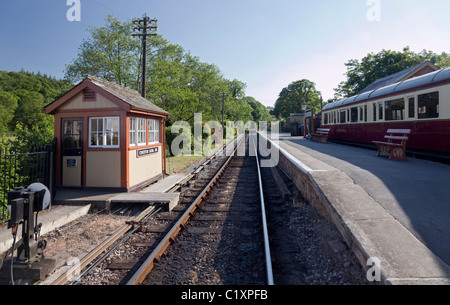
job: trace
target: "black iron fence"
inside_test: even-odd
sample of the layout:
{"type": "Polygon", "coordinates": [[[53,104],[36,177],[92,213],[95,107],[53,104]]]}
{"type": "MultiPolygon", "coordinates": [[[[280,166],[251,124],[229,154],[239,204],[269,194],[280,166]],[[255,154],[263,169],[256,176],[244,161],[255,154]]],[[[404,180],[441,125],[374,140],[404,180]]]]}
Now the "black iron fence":
{"type": "Polygon", "coordinates": [[[50,145],[39,147],[26,148],[4,147],[0,147],[0,223],[10,218],[7,209],[7,195],[9,191],[21,186],[26,187],[33,183],[38,182],[44,184],[54,195],[55,165],[55,154],[56,140],[50,145]]]}

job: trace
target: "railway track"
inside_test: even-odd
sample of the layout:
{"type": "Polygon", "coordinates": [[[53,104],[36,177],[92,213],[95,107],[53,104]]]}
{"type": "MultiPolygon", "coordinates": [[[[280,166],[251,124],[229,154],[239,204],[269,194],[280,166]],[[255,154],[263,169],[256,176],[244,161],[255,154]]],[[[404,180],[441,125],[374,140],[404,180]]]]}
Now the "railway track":
{"type": "Polygon", "coordinates": [[[81,267],[91,271],[72,283],[84,285],[117,285],[158,284],[167,285],[178,284],[241,285],[351,283],[364,284],[364,272],[348,249],[337,254],[330,252],[323,239],[339,239],[338,233],[314,212],[312,207],[303,202],[297,203],[299,196],[294,184],[280,170],[263,168],[259,171],[256,157],[250,157],[248,151],[254,145],[250,140],[245,156],[220,157],[208,161],[203,172],[197,171],[195,182],[188,183],[189,187],[183,190],[179,205],[171,212],[158,211],[151,207],[139,216],[136,222],[128,223],[129,228],[121,233],[121,240],[102,249],[108,253],[95,263],[87,263],[81,267]],[[263,225],[263,219],[268,220],[268,225],[263,225]],[[262,211],[267,205],[268,213],[262,211]],[[284,187],[280,189],[280,179],[284,187]]]}
{"type": "MultiPolygon", "coordinates": [[[[184,186],[180,202],[176,210],[172,212],[161,212],[151,205],[132,221],[125,226],[112,233],[108,238],[80,260],[81,261],[59,277],[53,284],[57,285],[70,284],[126,284],[130,277],[148,258],[152,251],[157,249],[157,255],[153,256],[153,260],[163,254],[165,249],[181,228],[179,224],[166,241],[163,241],[170,229],[182,213],[186,213],[185,218],[181,223],[186,222],[190,214],[196,209],[192,207],[193,198],[201,197],[205,186],[212,184],[211,180],[224,165],[230,152],[226,152],[225,157],[217,154],[205,162],[189,176],[192,180],[186,183],[191,186],[186,190],[184,186]],[[73,274],[82,271],[79,278],[72,278],[73,274]],[[105,252],[102,256],[98,258],[100,254],[105,252]],[[185,211],[190,208],[190,212],[185,211]]],[[[177,191],[179,187],[175,187],[170,191],[177,191]]]]}
{"type": "Polygon", "coordinates": [[[256,159],[247,153],[245,157],[237,156],[233,158],[217,184],[210,192],[194,216],[153,272],[144,280],[142,284],[170,284],[249,285],[260,285],[273,284],[270,250],[265,251],[265,239],[263,229],[258,170],[256,159]]]}

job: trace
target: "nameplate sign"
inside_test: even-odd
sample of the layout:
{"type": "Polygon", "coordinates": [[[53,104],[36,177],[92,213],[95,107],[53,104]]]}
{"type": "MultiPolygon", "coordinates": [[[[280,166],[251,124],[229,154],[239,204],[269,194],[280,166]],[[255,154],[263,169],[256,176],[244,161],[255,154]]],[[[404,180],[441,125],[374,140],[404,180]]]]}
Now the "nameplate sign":
{"type": "Polygon", "coordinates": [[[159,147],[151,147],[153,148],[149,148],[141,149],[137,150],[137,156],[138,158],[143,157],[148,155],[157,153],[159,151],[159,147]]]}
{"type": "Polygon", "coordinates": [[[66,167],[77,167],[77,159],[68,158],[67,160],[66,158],[66,167]]]}

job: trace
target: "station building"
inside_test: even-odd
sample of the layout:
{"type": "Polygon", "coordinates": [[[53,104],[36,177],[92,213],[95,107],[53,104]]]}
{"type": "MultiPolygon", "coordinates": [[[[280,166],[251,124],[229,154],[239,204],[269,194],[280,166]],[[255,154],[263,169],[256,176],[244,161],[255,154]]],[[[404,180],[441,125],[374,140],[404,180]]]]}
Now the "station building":
{"type": "Polygon", "coordinates": [[[61,97],[44,108],[44,113],[55,116],[55,126],[54,133],[57,140],[56,159],[56,186],[62,188],[105,189],[120,191],[134,191],[162,178],[165,171],[165,123],[171,115],[142,97],[138,92],[92,76],[87,76],[83,81],[61,97]]]}

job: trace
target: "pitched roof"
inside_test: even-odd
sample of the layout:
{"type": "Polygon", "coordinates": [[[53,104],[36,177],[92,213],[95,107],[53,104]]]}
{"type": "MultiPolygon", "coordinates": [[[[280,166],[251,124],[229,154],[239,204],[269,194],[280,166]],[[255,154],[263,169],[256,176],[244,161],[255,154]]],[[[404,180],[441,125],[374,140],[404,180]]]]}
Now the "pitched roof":
{"type": "Polygon", "coordinates": [[[115,84],[93,76],[88,75],[85,80],[88,80],[124,101],[126,103],[132,106],[162,113],[170,114],[141,96],[137,91],[115,84]]]}
{"type": "Polygon", "coordinates": [[[88,75],[83,81],[57,100],[45,107],[44,110],[47,113],[51,113],[68,100],[86,88],[89,87],[93,89],[98,88],[101,94],[106,95],[107,98],[113,98],[113,101],[120,104],[124,102],[127,107],[121,107],[128,111],[133,110],[140,110],[148,112],[152,112],[168,116],[171,116],[168,112],[157,106],[141,96],[137,91],[124,87],[90,75],[88,75]]]}
{"type": "Polygon", "coordinates": [[[385,87],[405,80],[411,77],[425,67],[429,67],[436,71],[440,69],[437,67],[428,60],[424,62],[419,64],[412,67],[396,73],[382,78],[378,79],[358,93],[359,94],[385,87]]]}

